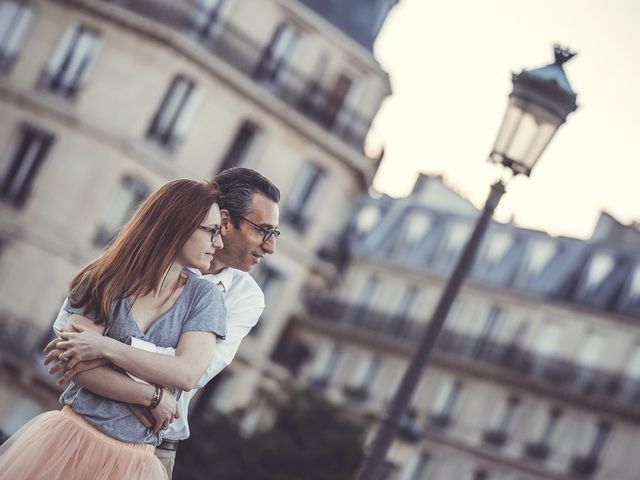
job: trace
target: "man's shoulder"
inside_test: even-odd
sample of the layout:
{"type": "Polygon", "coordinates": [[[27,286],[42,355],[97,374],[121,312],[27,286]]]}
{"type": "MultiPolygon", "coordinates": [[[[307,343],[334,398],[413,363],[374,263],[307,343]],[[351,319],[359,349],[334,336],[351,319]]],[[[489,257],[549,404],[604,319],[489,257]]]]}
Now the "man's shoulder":
{"type": "Polygon", "coordinates": [[[230,292],[234,290],[243,295],[259,296],[264,299],[264,295],[260,287],[253,277],[249,273],[233,268],[229,268],[233,276],[231,281],[230,292]]]}

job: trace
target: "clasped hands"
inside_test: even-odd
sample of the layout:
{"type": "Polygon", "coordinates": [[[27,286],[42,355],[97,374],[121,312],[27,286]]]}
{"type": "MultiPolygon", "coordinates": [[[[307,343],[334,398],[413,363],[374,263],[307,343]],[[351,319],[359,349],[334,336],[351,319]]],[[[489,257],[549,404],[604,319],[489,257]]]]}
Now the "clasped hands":
{"type": "MultiPolygon", "coordinates": [[[[46,356],[44,360],[45,365],[55,362],[49,370],[49,374],[54,375],[61,371],[63,373],[57,382],[59,386],[72,380],[81,373],[111,364],[104,356],[105,338],[101,333],[87,326],[75,322],[71,319],[65,329],[60,332],[60,337],[50,341],[44,349],[46,356]]],[[[166,429],[175,418],[179,418],[176,399],[171,390],[166,389],[159,403],[153,410],[141,405],[129,404],[129,408],[142,424],[151,429],[156,433],[162,429],[166,429]]]]}

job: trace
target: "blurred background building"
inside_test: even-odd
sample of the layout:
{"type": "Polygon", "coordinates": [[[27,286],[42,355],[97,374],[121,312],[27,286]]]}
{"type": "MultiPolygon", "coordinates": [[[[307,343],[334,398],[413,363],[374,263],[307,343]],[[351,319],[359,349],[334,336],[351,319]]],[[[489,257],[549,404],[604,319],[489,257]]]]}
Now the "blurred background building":
{"type": "MultiPolygon", "coordinates": [[[[262,172],[283,190],[278,252],[253,272],[266,295],[267,309],[232,365],[201,393],[194,411],[246,409],[244,427],[248,432],[269,425],[273,402],[290,386],[310,387],[374,424],[379,420],[478,211],[437,177],[420,176],[412,195],[401,200],[366,194],[383,154],[368,130],[381,103],[391,92],[388,76],[373,57],[372,45],[395,0],[104,0],[0,0],[0,430],[10,434],[38,412],[56,407],[59,390],[41,365],[40,348],[52,337],[51,327],[73,273],[105,247],[139,202],[166,180],[184,177],[205,179],[230,166],[246,166],[262,172]]],[[[472,276],[450,316],[431,367],[426,372],[389,458],[389,478],[408,480],[566,479],[586,477],[615,480],[636,479],[640,462],[634,452],[640,445],[640,329],[640,231],[603,214],[590,240],[581,241],[495,223],[491,226],[472,276]]]]}
{"type": "MultiPolygon", "coordinates": [[[[604,212],[590,240],[553,238],[544,233],[496,223],[491,224],[468,283],[463,288],[442,332],[432,362],[424,373],[388,458],[389,477],[405,480],[442,479],[486,480],[493,479],[515,480],[593,478],[625,480],[637,478],[640,462],[634,453],[640,446],[640,381],[640,231],[634,226],[623,226],[604,212]]],[[[307,291],[307,312],[293,319],[275,355],[300,381],[376,424],[394,392],[478,213],[439,178],[421,175],[410,197],[395,200],[385,196],[360,198],[343,241],[349,260],[339,282],[330,291],[307,291]],[[301,363],[296,353],[304,350],[307,360],[301,363]]]]}

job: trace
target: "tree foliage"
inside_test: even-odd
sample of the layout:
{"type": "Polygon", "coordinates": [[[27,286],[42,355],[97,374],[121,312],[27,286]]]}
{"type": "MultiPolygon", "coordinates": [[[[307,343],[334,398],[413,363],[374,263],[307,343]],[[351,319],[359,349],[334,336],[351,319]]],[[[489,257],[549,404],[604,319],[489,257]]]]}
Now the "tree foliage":
{"type": "Polygon", "coordinates": [[[294,395],[289,403],[280,407],[273,429],[244,438],[239,427],[240,414],[228,416],[218,415],[197,421],[193,425],[190,439],[181,444],[174,471],[174,479],[182,480],[351,480],[362,458],[361,448],[365,427],[360,423],[345,417],[344,413],[323,399],[308,393],[299,393],[294,395]]]}

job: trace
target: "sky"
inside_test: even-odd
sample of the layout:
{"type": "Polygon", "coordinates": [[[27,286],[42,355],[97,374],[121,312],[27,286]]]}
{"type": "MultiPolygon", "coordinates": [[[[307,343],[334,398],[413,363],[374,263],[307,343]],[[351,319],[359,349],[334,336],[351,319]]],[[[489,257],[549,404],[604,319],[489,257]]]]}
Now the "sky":
{"type": "Polygon", "coordinates": [[[511,90],[511,73],[552,63],[554,42],[576,51],[578,55],[565,65],[566,74],[577,95],[578,110],[570,115],[539,160],[530,178],[517,177],[511,181],[495,215],[500,222],[512,220],[519,226],[543,230],[553,234],[588,239],[602,210],[626,224],[640,219],[640,0],[401,0],[388,17],[374,48],[376,58],[390,75],[393,94],[385,100],[375,120],[371,134],[385,145],[385,156],[373,186],[378,190],[396,197],[408,195],[419,172],[443,175],[447,183],[480,208],[499,172],[486,161],[494,142],[511,90]]]}

